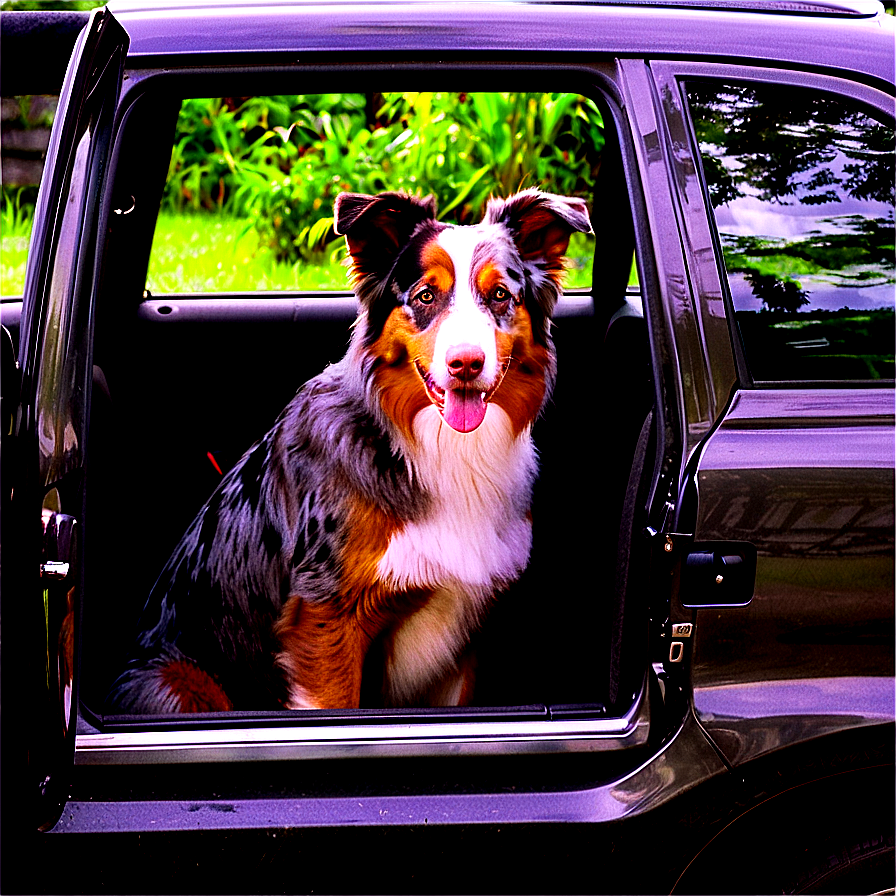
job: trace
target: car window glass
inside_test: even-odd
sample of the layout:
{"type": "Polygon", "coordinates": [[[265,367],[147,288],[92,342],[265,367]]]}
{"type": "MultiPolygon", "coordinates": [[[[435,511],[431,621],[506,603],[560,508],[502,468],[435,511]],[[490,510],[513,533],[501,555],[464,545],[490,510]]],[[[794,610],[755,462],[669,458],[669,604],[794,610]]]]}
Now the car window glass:
{"type": "Polygon", "coordinates": [[[730,292],[747,363],[754,381],[835,381],[892,378],[894,362],[894,131],[850,101],[817,91],[783,85],[737,85],[695,81],[685,85],[718,233],[730,292]]]}
{"type": "MultiPolygon", "coordinates": [[[[152,248],[146,287],[153,293],[234,292],[262,290],[347,290],[343,241],[332,232],[333,201],[340,192],[374,193],[389,189],[436,196],[440,220],[465,224],[479,221],[489,195],[506,195],[534,185],[553,193],[591,197],[604,139],[601,114],[593,101],[577,94],[485,93],[372,93],[187,99],[183,102],[175,133],[166,187],[152,248]]],[[[593,237],[576,234],[571,245],[568,288],[591,286],[593,237]]]]}

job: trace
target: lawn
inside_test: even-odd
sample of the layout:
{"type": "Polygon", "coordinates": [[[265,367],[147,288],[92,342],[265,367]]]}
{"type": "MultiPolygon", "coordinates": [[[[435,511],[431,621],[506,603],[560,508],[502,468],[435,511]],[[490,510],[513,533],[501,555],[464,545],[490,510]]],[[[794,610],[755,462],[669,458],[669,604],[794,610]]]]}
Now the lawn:
{"type": "MultiPolygon", "coordinates": [[[[153,295],[185,293],[225,293],[259,291],[289,291],[344,290],[348,288],[347,272],[342,260],[341,242],[337,241],[313,263],[301,261],[292,264],[276,262],[268,251],[260,250],[256,233],[242,219],[210,214],[180,215],[163,212],[159,216],[147,278],[147,287],[153,295]]],[[[4,227],[0,252],[0,294],[7,296],[21,295],[24,287],[25,268],[30,232],[30,220],[4,227]]],[[[593,238],[574,233],[570,248],[570,269],[567,281],[568,289],[590,286],[593,238]]]]}
{"type": "Polygon", "coordinates": [[[25,267],[31,230],[33,210],[31,204],[19,202],[19,196],[12,190],[8,191],[4,189],[0,209],[0,296],[18,296],[22,295],[25,276],[25,267]]]}

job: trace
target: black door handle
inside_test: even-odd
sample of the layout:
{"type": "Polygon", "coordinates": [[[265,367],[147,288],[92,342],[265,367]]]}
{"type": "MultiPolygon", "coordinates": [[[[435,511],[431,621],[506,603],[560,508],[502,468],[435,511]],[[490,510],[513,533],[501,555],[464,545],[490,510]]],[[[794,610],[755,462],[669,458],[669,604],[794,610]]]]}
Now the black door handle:
{"type": "Polygon", "coordinates": [[[680,603],[688,608],[746,606],[752,599],[755,586],[757,552],[755,546],[747,542],[703,542],[693,544],[685,558],[682,570],[680,593],[680,603]]]}

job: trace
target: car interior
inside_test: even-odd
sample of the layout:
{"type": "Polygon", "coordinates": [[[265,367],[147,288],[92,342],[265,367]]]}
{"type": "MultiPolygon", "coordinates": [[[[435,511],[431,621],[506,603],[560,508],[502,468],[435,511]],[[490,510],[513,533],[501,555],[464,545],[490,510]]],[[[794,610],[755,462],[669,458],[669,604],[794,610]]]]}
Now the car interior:
{"type": "MultiPolygon", "coordinates": [[[[345,354],[356,305],[350,292],[154,295],[146,290],[146,272],[182,96],[210,96],[211,83],[158,76],[128,98],[115,142],[108,193],[108,233],[95,316],[94,375],[89,442],[86,451],[88,505],[84,546],[89,593],[84,597],[80,676],[82,708],[97,727],[135,724],[135,719],[104,715],[104,696],[122,666],[142,605],[172,550],[225,471],[268,429],[302,383],[345,354]]],[[[643,686],[647,661],[647,632],[640,531],[658,454],[653,414],[657,393],[646,326],[636,289],[628,285],[634,254],[644,283],[643,220],[630,149],[618,139],[613,108],[597,90],[590,91],[604,114],[606,140],[591,205],[596,236],[592,290],[576,290],[558,310],[553,331],[558,357],[557,389],[533,433],[542,464],[533,502],[534,546],[528,570],[497,602],[477,638],[478,667],[475,707],[454,712],[456,718],[492,713],[501,718],[586,718],[626,713],[643,686]]],[[[394,714],[364,708],[337,717],[394,720],[394,714]]],[[[269,93],[269,83],[241,84],[240,92],[269,93]]],[[[403,710],[422,718],[445,710],[403,710]]]]}

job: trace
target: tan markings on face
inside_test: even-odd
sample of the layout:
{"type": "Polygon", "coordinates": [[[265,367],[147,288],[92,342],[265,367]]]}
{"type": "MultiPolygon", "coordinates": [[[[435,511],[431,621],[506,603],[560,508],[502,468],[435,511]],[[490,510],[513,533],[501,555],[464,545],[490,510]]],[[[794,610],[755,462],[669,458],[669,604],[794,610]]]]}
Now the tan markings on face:
{"type": "Polygon", "coordinates": [[[455,281],[455,268],[451,258],[444,248],[435,241],[431,241],[424,246],[421,255],[421,261],[424,274],[422,280],[428,285],[433,287],[444,294],[448,294],[453,290],[455,281]]]}
{"type": "Polygon", "coordinates": [[[396,308],[390,314],[381,334],[371,349],[374,356],[383,360],[373,374],[380,391],[380,401],[382,409],[410,442],[414,440],[412,421],[417,413],[427,407],[430,402],[422,381],[416,370],[415,361],[419,359],[427,370],[430,366],[437,327],[432,327],[420,333],[401,307],[396,308]]]}
{"type": "Polygon", "coordinates": [[[499,358],[503,361],[508,357],[512,358],[500,386],[490,401],[504,409],[513,423],[515,435],[520,433],[534,422],[543,402],[545,393],[545,371],[550,362],[549,350],[535,342],[532,335],[531,318],[523,305],[517,311],[511,333],[499,332],[497,337],[499,358]]]}
{"type": "Polygon", "coordinates": [[[504,273],[493,260],[489,259],[478,270],[476,276],[476,283],[478,291],[482,296],[491,297],[498,286],[505,286],[504,281],[504,273]]]}

